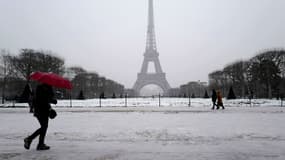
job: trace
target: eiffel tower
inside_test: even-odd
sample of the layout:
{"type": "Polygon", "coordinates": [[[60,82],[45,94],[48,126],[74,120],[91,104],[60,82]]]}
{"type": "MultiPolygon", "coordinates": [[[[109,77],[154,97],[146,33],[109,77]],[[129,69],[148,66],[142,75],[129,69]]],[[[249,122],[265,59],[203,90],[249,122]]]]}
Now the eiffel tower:
{"type": "Polygon", "coordinates": [[[133,87],[133,91],[134,90],[136,95],[138,96],[140,94],[140,90],[145,86],[151,84],[153,84],[159,86],[164,91],[163,95],[168,95],[169,89],[171,88],[169,84],[166,79],[166,75],[162,70],[159,59],[159,53],[157,52],[156,39],[155,37],[154,22],[153,1],[154,0],[149,0],[148,17],[148,27],[147,32],[146,47],[144,55],[144,58],[142,66],[141,71],[137,76],[137,79],[133,87]],[[148,73],[148,65],[150,62],[154,62],[155,72],[153,73],[148,73]]]}

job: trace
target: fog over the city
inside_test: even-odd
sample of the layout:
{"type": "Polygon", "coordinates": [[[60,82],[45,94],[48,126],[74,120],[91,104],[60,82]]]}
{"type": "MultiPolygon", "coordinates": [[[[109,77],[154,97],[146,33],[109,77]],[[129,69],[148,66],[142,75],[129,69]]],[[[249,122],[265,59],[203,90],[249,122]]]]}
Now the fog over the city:
{"type": "MultiPolygon", "coordinates": [[[[0,48],[8,49],[13,53],[18,53],[19,49],[24,48],[51,50],[64,59],[68,66],[80,66],[89,71],[95,71],[128,87],[132,87],[141,69],[145,47],[147,23],[148,0],[51,0],[47,1],[31,0],[0,0],[0,48]]],[[[279,0],[154,0],[155,27],[158,51],[160,55],[159,59],[168,81],[173,88],[190,81],[208,81],[208,73],[218,69],[222,69],[225,65],[238,60],[250,58],[265,49],[278,48],[285,48],[285,0],[279,0]]]]}

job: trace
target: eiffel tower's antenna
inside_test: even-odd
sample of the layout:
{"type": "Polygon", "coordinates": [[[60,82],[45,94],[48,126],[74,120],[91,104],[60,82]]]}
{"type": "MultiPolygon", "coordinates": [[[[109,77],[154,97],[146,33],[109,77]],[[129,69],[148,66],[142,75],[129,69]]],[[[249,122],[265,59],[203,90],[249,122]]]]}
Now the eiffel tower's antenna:
{"type": "Polygon", "coordinates": [[[154,13],[153,4],[153,0],[149,0],[148,18],[148,26],[147,35],[146,46],[146,50],[152,50],[156,51],[157,50],[156,43],[155,33],[154,26],[154,13]]]}

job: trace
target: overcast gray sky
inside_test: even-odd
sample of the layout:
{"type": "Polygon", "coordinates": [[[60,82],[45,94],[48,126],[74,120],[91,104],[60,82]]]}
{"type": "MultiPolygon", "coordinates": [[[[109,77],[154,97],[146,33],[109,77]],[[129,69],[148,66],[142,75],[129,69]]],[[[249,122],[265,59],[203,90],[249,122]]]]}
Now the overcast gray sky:
{"type": "MultiPolygon", "coordinates": [[[[16,54],[20,48],[27,48],[51,50],[64,58],[68,66],[81,66],[89,71],[96,71],[100,74],[117,81],[128,87],[132,87],[141,68],[145,46],[147,23],[147,7],[148,0],[22,0],[0,0],[0,48],[5,48],[16,54]]],[[[167,79],[173,88],[190,81],[208,81],[208,73],[218,69],[222,69],[224,65],[237,60],[250,58],[263,49],[285,47],[285,0],[154,0],[155,26],[158,50],[163,71],[166,72],[167,79]]]]}

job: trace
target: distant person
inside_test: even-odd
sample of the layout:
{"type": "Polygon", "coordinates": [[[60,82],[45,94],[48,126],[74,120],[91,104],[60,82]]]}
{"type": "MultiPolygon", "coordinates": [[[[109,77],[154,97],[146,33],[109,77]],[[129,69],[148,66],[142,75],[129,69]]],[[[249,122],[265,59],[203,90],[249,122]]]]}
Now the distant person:
{"type": "Polygon", "coordinates": [[[225,109],[224,104],[223,106],[222,95],[220,91],[217,91],[217,100],[218,98],[217,105],[217,109],[219,109],[221,105],[222,109],[225,109]]]}
{"type": "Polygon", "coordinates": [[[214,107],[218,105],[216,104],[217,98],[217,94],[215,90],[213,88],[212,93],[212,98],[211,96],[213,105],[211,109],[213,110],[216,108],[214,107]]]}
{"type": "Polygon", "coordinates": [[[24,90],[20,98],[20,101],[18,102],[23,103],[28,103],[30,109],[30,113],[33,113],[33,107],[32,105],[33,91],[31,86],[28,82],[25,86],[24,90]]]}
{"type": "Polygon", "coordinates": [[[250,90],[250,92],[249,99],[253,99],[253,96],[254,94],[252,90],[250,90]]]}
{"type": "Polygon", "coordinates": [[[54,94],[53,90],[51,86],[46,84],[41,84],[37,86],[35,95],[33,103],[34,109],[34,115],[38,120],[40,124],[41,127],[38,129],[31,135],[24,139],[24,145],[25,149],[29,149],[31,144],[34,138],[35,139],[39,134],[39,142],[37,146],[37,150],[47,150],[51,148],[44,143],[47,130],[48,126],[49,117],[51,109],[51,107],[50,103],[56,104],[58,100],[54,99],[54,94]]]}

